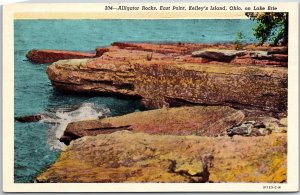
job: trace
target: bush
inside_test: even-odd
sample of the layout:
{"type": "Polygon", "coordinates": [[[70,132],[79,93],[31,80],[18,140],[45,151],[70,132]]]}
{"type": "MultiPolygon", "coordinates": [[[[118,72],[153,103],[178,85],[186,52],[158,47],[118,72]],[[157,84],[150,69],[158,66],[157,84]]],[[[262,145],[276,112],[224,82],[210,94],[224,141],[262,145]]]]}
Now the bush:
{"type": "Polygon", "coordinates": [[[242,33],[240,32],[238,32],[236,36],[236,38],[234,42],[235,46],[235,49],[238,50],[242,50],[243,48],[242,44],[242,40],[244,37],[242,33]]]}
{"type": "Polygon", "coordinates": [[[276,12],[264,12],[266,13],[258,12],[248,12],[247,11],[246,16],[253,20],[256,20],[258,23],[258,25],[254,27],[254,36],[259,40],[259,44],[261,45],[267,41],[270,41],[271,45],[287,45],[288,43],[288,13],[276,12]]]}

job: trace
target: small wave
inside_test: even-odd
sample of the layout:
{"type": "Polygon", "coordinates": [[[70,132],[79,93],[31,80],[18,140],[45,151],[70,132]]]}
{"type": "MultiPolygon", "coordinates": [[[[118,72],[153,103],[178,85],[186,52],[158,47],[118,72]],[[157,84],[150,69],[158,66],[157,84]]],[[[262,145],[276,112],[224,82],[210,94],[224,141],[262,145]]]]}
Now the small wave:
{"type": "Polygon", "coordinates": [[[44,123],[49,124],[50,127],[48,131],[47,142],[51,150],[59,150],[66,145],[59,141],[59,140],[63,135],[68,123],[83,120],[91,120],[100,118],[110,115],[110,110],[102,106],[98,106],[93,103],[82,103],[84,104],[54,108],[48,109],[43,113],[41,114],[42,118],[40,122],[44,123]]]}

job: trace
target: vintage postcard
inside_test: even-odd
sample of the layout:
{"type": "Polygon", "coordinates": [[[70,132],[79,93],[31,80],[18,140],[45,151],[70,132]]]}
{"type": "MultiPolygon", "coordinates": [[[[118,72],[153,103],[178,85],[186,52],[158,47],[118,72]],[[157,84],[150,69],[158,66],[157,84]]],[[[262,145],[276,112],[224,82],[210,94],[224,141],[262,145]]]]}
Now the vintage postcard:
{"type": "Polygon", "coordinates": [[[299,152],[298,135],[298,59],[299,47],[298,20],[298,3],[236,3],[206,3],[70,4],[31,4],[27,3],[4,5],[3,12],[3,131],[3,187],[5,192],[218,192],[273,192],[298,191],[299,177],[298,156],[299,152]]]}

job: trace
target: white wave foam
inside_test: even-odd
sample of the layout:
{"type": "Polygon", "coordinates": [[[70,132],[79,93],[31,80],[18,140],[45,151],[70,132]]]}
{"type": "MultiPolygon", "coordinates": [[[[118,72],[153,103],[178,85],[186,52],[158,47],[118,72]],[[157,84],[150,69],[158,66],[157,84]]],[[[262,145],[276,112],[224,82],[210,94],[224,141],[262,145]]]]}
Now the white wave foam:
{"type": "Polygon", "coordinates": [[[108,108],[97,106],[93,103],[84,103],[79,106],[68,107],[53,109],[55,110],[48,111],[42,114],[42,118],[41,122],[49,124],[50,126],[48,133],[47,141],[49,146],[52,150],[58,149],[58,150],[65,146],[63,143],[58,140],[63,136],[63,135],[68,123],[83,120],[91,120],[96,119],[107,116],[109,115],[110,111],[108,108]]]}

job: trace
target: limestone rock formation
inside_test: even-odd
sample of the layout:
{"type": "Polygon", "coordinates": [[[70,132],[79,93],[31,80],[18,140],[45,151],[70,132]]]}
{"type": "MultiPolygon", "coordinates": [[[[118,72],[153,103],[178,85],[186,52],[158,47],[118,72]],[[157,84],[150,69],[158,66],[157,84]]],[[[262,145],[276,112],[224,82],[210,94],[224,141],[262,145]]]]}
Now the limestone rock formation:
{"type": "Polygon", "coordinates": [[[225,137],[176,136],[170,135],[151,135],[143,133],[133,133],[126,131],[114,132],[116,133],[93,136],[87,136],[74,141],[63,151],[57,161],[37,177],[36,182],[72,182],[76,183],[85,182],[174,182],[266,182],[275,183],[286,182],[287,175],[286,152],[286,134],[280,133],[257,137],[248,137],[234,136],[233,138],[225,137]]]}
{"type": "Polygon", "coordinates": [[[90,59],[62,60],[54,63],[47,68],[47,74],[54,88],[62,91],[117,94],[142,98],[142,103],[149,108],[160,108],[164,106],[171,106],[194,105],[198,104],[205,105],[225,105],[240,109],[244,109],[248,108],[269,111],[276,113],[286,112],[287,108],[287,68],[283,67],[261,66],[245,64],[241,65],[220,62],[214,63],[214,61],[203,63],[202,59],[198,59],[191,56],[192,51],[200,50],[201,45],[185,44],[178,45],[132,44],[119,43],[109,47],[103,52],[101,57],[90,59]]]}
{"type": "Polygon", "coordinates": [[[163,135],[167,134],[172,135],[193,135],[212,136],[216,136],[230,128],[240,123],[244,119],[244,114],[241,112],[228,107],[214,106],[195,106],[191,107],[167,108],[141,112],[136,112],[121,116],[105,118],[97,120],[88,120],[70,123],[67,127],[61,140],[68,144],[71,140],[86,136],[101,134],[106,134],[126,129],[135,132],[143,132],[151,134],[158,134],[163,135]]]}

